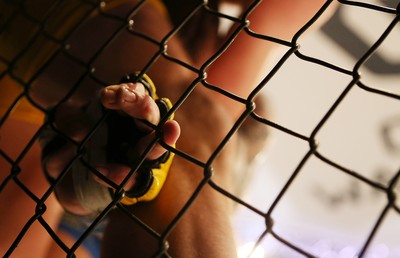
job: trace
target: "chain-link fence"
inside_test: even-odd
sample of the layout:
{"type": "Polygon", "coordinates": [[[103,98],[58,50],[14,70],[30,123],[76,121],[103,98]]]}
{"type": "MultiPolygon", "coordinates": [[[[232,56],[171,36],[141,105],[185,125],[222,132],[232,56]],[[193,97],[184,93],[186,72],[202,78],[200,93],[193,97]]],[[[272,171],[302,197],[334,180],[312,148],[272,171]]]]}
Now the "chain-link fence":
{"type": "MultiPolygon", "coordinates": [[[[362,46],[357,40],[343,47],[354,47],[356,61],[352,67],[344,67],[318,56],[303,53],[302,37],[336,1],[327,1],[303,27],[289,41],[269,35],[262,35],[250,30],[245,19],[258,7],[259,1],[255,1],[238,17],[227,14],[206,1],[193,1],[178,8],[172,3],[167,4],[167,9],[175,18],[172,30],[160,38],[151,37],[144,31],[135,31],[135,20],[148,1],[141,1],[134,5],[129,5],[121,12],[109,7],[121,1],[69,1],[9,1],[3,0],[0,4],[1,13],[0,36],[0,52],[1,94],[8,97],[2,99],[1,127],[6,127],[9,120],[17,118],[20,110],[28,109],[30,115],[23,114],[27,120],[46,118],[46,122],[31,133],[31,138],[24,141],[17,153],[12,153],[1,144],[0,152],[2,161],[0,194],[4,195],[11,184],[17,185],[21,194],[27,196],[36,206],[35,211],[20,211],[21,213],[30,212],[29,218],[2,255],[11,257],[33,224],[39,224],[67,256],[71,256],[90,236],[96,233],[111,210],[117,208],[149,234],[158,240],[160,248],[156,253],[160,256],[168,256],[167,240],[169,234],[193,204],[205,186],[209,186],[226,198],[231,199],[239,207],[263,222],[254,241],[256,245],[261,245],[266,238],[272,238],[301,256],[310,257],[323,256],[294,241],[281,235],[276,220],[275,212],[288,195],[297,179],[307,172],[307,167],[318,159],[336,175],[340,174],[386,198],[373,223],[363,230],[362,244],[358,246],[357,255],[361,257],[367,256],[370,247],[389,214],[399,215],[400,209],[397,199],[398,177],[398,162],[394,171],[390,171],[385,180],[371,178],[364,173],[362,165],[349,166],[341,159],[324,151],[322,137],[326,132],[335,133],[329,130],[332,118],[348,100],[354,89],[361,90],[367,96],[379,96],[381,103],[394,103],[400,98],[398,94],[379,87],[379,82],[371,84],[360,74],[384,43],[398,28],[400,5],[395,1],[381,1],[379,5],[365,1],[339,1],[339,9],[352,8],[385,15],[391,19],[382,30],[372,44],[362,46]],[[84,225],[71,246],[66,245],[46,219],[48,200],[74,163],[81,163],[96,175],[101,176],[84,157],[90,138],[104,125],[107,115],[101,116],[84,141],[77,142],[54,126],[54,111],[75,94],[79,95],[79,87],[101,87],[116,83],[129,70],[115,71],[109,77],[102,74],[101,70],[112,67],[112,63],[102,64],[103,54],[112,55],[113,45],[122,35],[145,42],[153,48],[151,55],[145,56],[140,70],[147,73],[158,59],[165,59],[177,69],[183,69],[195,74],[190,84],[186,85],[175,102],[172,111],[178,112],[191,98],[196,87],[204,87],[242,105],[244,112],[223,137],[206,160],[198,159],[176,147],[162,145],[177,156],[202,169],[204,176],[187,202],[163,232],[157,232],[136,217],[132,212],[119,202],[123,193],[122,186],[110,183],[116,190],[110,203],[94,218],[84,225]],[[252,202],[226,190],[214,181],[211,171],[215,160],[238,132],[246,119],[273,131],[306,144],[307,149],[284,183],[280,184],[279,191],[272,194],[266,190],[258,195],[274,199],[266,207],[258,208],[252,202]],[[320,117],[309,133],[300,132],[294,128],[254,112],[254,98],[269,87],[290,59],[298,62],[298,70],[326,71],[335,74],[342,85],[337,85],[336,98],[319,111],[320,117]],[[241,32],[269,44],[280,44],[284,50],[272,68],[265,68],[264,76],[248,97],[243,98],[207,81],[205,73],[210,65],[228,50],[241,32]],[[21,164],[48,126],[76,147],[76,156],[70,160],[58,177],[52,179],[52,184],[45,192],[38,195],[20,178],[31,171],[21,170],[21,164]],[[204,14],[236,27],[220,45],[217,52],[206,58],[202,64],[195,66],[168,53],[167,44],[179,33],[191,34],[186,24],[201,23],[204,14]],[[64,86],[57,90],[48,87],[56,80],[63,81],[64,86]],[[47,103],[43,104],[34,97],[37,92],[48,97],[47,103]],[[95,40],[89,38],[93,30],[103,30],[95,40]],[[53,72],[54,77],[44,78],[43,74],[53,72]],[[99,26],[90,26],[94,16],[99,26]],[[50,71],[61,64],[63,69],[50,71]],[[79,44],[91,46],[80,49],[79,44]],[[7,82],[17,85],[14,89],[7,82]]],[[[396,135],[387,128],[384,133],[389,145],[396,144],[396,135]]],[[[207,35],[207,31],[213,23],[196,26],[196,34],[207,35]]],[[[195,52],[203,46],[191,45],[189,41],[183,46],[195,52]]],[[[323,203],[334,205],[334,198],[324,198],[323,203]]],[[[328,23],[323,29],[335,37],[328,23]]],[[[339,150],[346,156],[353,156],[344,150],[339,150]]],[[[323,190],[315,193],[323,198],[323,190]]],[[[349,133],[349,139],[356,136],[349,133]]],[[[1,135],[2,142],[7,135],[1,135]]],[[[197,120],[195,114],[190,119],[197,120]]],[[[162,26],[157,23],[149,26],[162,26]]],[[[133,167],[132,174],[138,169],[133,167]]],[[[257,170],[253,176],[257,178],[257,170]]],[[[314,98],[319,98],[316,92],[314,98]]]]}

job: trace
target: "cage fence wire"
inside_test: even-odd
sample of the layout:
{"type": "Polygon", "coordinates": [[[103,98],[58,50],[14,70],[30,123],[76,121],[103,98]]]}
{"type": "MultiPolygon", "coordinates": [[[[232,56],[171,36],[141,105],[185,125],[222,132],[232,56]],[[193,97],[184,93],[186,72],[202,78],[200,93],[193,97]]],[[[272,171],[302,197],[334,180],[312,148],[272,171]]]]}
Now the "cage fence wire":
{"type": "MultiPolygon", "coordinates": [[[[398,235],[400,206],[397,196],[399,192],[399,104],[400,92],[397,88],[399,71],[396,49],[396,38],[392,39],[399,29],[400,1],[339,1],[339,7],[331,21],[322,27],[324,49],[318,52],[311,43],[302,37],[320,18],[334,1],[329,1],[288,41],[268,35],[260,35],[248,29],[246,18],[260,1],[255,1],[241,17],[217,9],[211,2],[193,1],[183,7],[182,13],[176,14],[173,29],[161,38],[155,38],[135,29],[135,18],[149,1],[143,0],[119,13],[110,8],[118,1],[73,0],[68,4],[64,1],[13,1],[1,0],[0,5],[0,63],[1,95],[10,97],[3,99],[0,125],[3,129],[19,110],[28,109],[33,117],[46,117],[45,123],[31,133],[31,139],[22,139],[22,144],[16,153],[4,148],[2,142],[8,135],[1,135],[0,150],[2,161],[0,195],[4,195],[10,184],[20,188],[20,194],[29,198],[36,208],[30,211],[29,218],[1,255],[11,257],[32,226],[38,223],[46,231],[67,256],[71,257],[89,236],[97,232],[110,211],[115,208],[119,209],[160,242],[158,256],[168,256],[168,235],[196,199],[205,184],[236,203],[239,237],[252,243],[239,250],[239,255],[258,257],[400,257],[398,235]],[[35,193],[21,177],[32,172],[19,169],[21,164],[47,127],[52,125],[55,109],[64,103],[84,85],[108,86],[130,71],[117,71],[106,76],[101,70],[108,68],[102,62],[107,55],[112,55],[113,44],[123,36],[147,42],[153,49],[153,55],[146,56],[142,71],[149,71],[157,60],[161,58],[195,74],[195,79],[182,93],[171,111],[176,111],[189,100],[196,87],[206,87],[244,106],[246,110],[225,136],[207,161],[201,160],[170,146],[163,146],[176,155],[204,169],[205,176],[187,203],[164,232],[156,232],[119,203],[123,186],[112,184],[117,191],[108,206],[83,227],[72,246],[68,246],[47,221],[46,214],[52,208],[47,206],[50,196],[74,163],[81,162],[96,175],[101,176],[82,156],[90,139],[104,125],[105,117],[99,117],[86,139],[79,143],[53,126],[57,134],[76,146],[77,154],[44,193],[35,193]],[[266,70],[263,78],[246,100],[224,90],[218,85],[211,85],[204,76],[208,66],[226,51],[240,32],[268,43],[280,44],[284,50],[274,64],[266,70]],[[273,136],[278,136],[280,142],[272,141],[264,155],[258,157],[260,163],[249,182],[260,187],[252,187],[242,195],[229,192],[217,185],[209,172],[215,159],[247,118],[269,128],[273,136]],[[168,53],[167,44],[178,34],[187,29],[184,25],[198,19],[200,11],[238,27],[221,45],[220,49],[204,63],[196,67],[168,53]],[[302,241],[319,230],[333,232],[337,242],[348,240],[356,243],[350,248],[343,248],[335,253],[314,238],[313,246],[302,241]],[[261,93],[273,95],[271,109],[278,113],[283,110],[288,111],[282,116],[263,117],[254,112],[253,99],[261,93]],[[52,83],[40,76],[61,62],[67,67],[55,76],[65,84],[64,88],[56,91],[48,87],[52,83]],[[333,39],[348,55],[345,63],[329,53],[333,48],[327,38],[333,39]],[[103,31],[95,41],[88,38],[92,16],[97,16],[98,27],[103,31]],[[51,100],[45,105],[36,100],[31,89],[46,90],[51,100]],[[280,171],[268,164],[273,158],[286,164],[280,171]],[[379,28],[369,25],[373,17],[384,20],[379,28]],[[10,47],[9,34],[10,30],[19,41],[10,47]],[[384,124],[378,133],[372,117],[384,124]],[[312,194],[318,203],[311,202],[303,191],[312,194]],[[386,156],[382,158],[376,147],[381,144],[386,156]],[[367,26],[350,28],[345,25],[358,23],[367,26]],[[92,44],[90,49],[80,48],[78,44],[92,44]],[[290,68],[295,73],[287,76],[282,72],[290,68]],[[16,89],[6,84],[11,81],[18,86],[16,89]],[[271,252],[277,246],[285,251],[271,252]],[[359,33],[365,35],[369,40],[363,40],[359,33]],[[366,173],[372,169],[376,171],[373,175],[366,173]],[[377,249],[376,240],[383,244],[377,249]],[[334,79],[331,83],[326,81],[327,77],[334,79]],[[361,16],[351,16],[358,11],[361,16]],[[350,121],[342,118],[350,115],[350,121]],[[358,229],[348,232],[352,226],[358,229]],[[352,106],[354,99],[360,100],[352,106]]],[[[206,23],[202,28],[210,29],[206,23]]],[[[189,48],[198,46],[184,45],[189,48]]]]}

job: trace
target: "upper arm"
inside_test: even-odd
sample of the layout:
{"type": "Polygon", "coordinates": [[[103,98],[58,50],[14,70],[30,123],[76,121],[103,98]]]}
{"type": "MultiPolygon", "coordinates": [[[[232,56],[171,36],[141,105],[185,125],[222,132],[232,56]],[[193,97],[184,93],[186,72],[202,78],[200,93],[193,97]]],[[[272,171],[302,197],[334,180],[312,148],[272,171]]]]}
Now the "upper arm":
{"type": "MultiPolygon", "coordinates": [[[[212,84],[219,85],[224,89],[241,97],[246,98],[257,85],[260,81],[260,76],[267,71],[266,65],[272,53],[279,45],[269,41],[258,39],[252,37],[242,30],[227,50],[211,65],[207,71],[208,75],[208,81],[212,84]]],[[[270,36],[288,41],[290,41],[296,32],[309,21],[312,17],[323,5],[327,1],[321,0],[316,0],[312,1],[306,0],[267,0],[260,3],[250,14],[248,18],[250,22],[249,29],[257,33],[270,36]]],[[[238,106],[233,107],[229,102],[225,101],[225,103],[232,112],[232,116],[237,116],[242,109],[238,106]]],[[[242,3],[245,1],[232,1],[242,3]]]]}

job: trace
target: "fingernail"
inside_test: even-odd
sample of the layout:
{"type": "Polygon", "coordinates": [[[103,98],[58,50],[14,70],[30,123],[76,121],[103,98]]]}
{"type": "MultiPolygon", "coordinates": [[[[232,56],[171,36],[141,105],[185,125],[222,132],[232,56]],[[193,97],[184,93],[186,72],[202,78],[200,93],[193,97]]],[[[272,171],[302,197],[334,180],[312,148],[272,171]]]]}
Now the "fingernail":
{"type": "Polygon", "coordinates": [[[104,91],[104,96],[109,104],[113,104],[116,103],[116,94],[115,90],[109,89],[106,88],[104,91]]]}
{"type": "Polygon", "coordinates": [[[124,96],[123,100],[126,102],[132,103],[136,102],[137,98],[137,95],[133,90],[128,87],[124,87],[123,89],[124,93],[123,96],[124,96]]]}

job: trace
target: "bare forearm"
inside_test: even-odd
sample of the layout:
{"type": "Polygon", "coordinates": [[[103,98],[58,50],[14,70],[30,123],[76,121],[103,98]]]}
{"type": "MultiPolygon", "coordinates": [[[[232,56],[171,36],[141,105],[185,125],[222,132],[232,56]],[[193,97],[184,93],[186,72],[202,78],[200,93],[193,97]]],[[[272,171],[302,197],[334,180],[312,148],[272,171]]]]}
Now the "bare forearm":
{"type": "MultiPolygon", "coordinates": [[[[200,257],[209,258],[235,257],[235,247],[232,235],[229,217],[231,215],[228,199],[206,185],[200,194],[167,236],[167,240],[169,245],[168,254],[174,257],[200,257]]],[[[159,233],[164,234],[168,226],[174,219],[190,197],[200,181],[200,177],[188,177],[187,171],[181,173],[175,169],[170,176],[160,195],[153,202],[140,204],[130,207],[130,211],[159,233]]],[[[116,212],[110,218],[110,222],[104,242],[104,257],[114,256],[119,257],[152,257],[159,249],[163,242],[145,231],[128,217],[120,212],[116,212]],[[115,240],[122,239],[123,241],[115,240]]]]}

